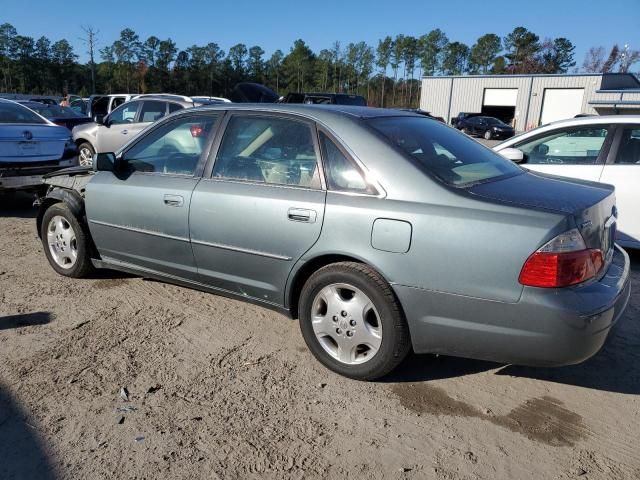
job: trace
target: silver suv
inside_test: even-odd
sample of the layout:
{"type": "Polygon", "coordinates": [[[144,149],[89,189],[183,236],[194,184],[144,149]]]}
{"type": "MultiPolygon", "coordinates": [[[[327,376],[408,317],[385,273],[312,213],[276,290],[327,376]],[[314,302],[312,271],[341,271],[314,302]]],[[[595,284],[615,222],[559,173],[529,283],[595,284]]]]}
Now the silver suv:
{"type": "Polygon", "coordinates": [[[149,95],[138,95],[114,110],[101,121],[84,124],[73,129],[73,139],[79,150],[79,162],[81,166],[90,166],[95,153],[116,151],[147,126],[169,114],[186,108],[190,108],[208,103],[200,100],[196,101],[190,97],[168,94],[153,94],[149,95]]]}

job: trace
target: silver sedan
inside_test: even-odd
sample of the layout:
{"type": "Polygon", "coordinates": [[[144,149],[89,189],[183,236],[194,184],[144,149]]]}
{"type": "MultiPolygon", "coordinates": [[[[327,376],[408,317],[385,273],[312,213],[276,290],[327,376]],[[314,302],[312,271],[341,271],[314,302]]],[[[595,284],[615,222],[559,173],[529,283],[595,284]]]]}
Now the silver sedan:
{"type": "Polygon", "coordinates": [[[48,195],[42,199],[38,227],[49,263],[63,276],[82,277],[97,267],[111,268],[254,302],[298,319],[309,350],[328,368],[355,379],[377,379],[397,367],[412,347],[416,353],[438,353],[530,365],[562,365],[580,362],[597,353],[625,308],[630,294],[628,256],[614,244],[617,212],[613,187],[530,173],[442,123],[408,112],[357,107],[290,105],[239,106],[225,105],[179,112],[156,123],[117,152],[96,155],[93,172],[50,177],[48,195]]]}

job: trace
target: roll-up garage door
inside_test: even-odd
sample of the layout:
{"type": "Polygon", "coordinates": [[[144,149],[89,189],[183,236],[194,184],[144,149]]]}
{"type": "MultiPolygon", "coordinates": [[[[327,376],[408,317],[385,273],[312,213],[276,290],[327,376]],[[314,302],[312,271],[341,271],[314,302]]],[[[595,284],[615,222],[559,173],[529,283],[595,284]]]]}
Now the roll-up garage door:
{"type": "Polygon", "coordinates": [[[484,98],[483,105],[488,106],[502,106],[515,107],[517,99],[518,89],[496,89],[486,88],[484,92],[484,98]]]}
{"type": "Polygon", "coordinates": [[[542,125],[555,121],[569,118],[573,118],[577,114],[581,113],[584,93],[584,89],[554,89],[546,88],[544,92],[542,111],[540,121],[542,125]]]}

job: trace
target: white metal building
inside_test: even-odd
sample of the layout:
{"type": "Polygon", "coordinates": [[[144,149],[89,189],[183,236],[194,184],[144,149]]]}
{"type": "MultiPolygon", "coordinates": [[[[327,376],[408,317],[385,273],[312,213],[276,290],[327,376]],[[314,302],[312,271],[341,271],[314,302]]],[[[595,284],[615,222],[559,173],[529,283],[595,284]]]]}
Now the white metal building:
{"type": "Polygon", "coordinates": [[[517,131],[527,130],[549,122],[572,117],[578,114],[593,114],[640,113],[640,81],[632,74],[561,74],[557,75],[493,75],[422,77],[420,108],[444,119],[449,123],[459,112],[480,113],[499,118],[513,125],[517,131]]]}

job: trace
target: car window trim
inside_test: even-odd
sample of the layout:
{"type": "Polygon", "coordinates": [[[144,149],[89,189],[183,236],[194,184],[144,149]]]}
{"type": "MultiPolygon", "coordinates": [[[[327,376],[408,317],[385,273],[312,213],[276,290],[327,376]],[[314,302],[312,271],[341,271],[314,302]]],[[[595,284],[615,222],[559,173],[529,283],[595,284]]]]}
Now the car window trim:
{"type": "Polygon", "coordinates": [[[140,172],[136,171],[133,173],[142,173],[151,175],[155,175],[187,177],[193,177],[195,178],[202,177],[205,166],[207,156],[205,154],[210,146],[213,137],[217,135],[218,130],[221,120],[224,115],[220,115],[218,111],[208,112],[188,112],[175,116],[159,120],[144,136],[138,136],[133,143],[126,145],[126,148],[119,152],[119,156],[125,159],[126,153],[135,146],[158,129],[168,124],[175,123],[186,118],[205,115],[213,116],[217,114],[217,118],[214,122],[212,128],[214,134],[210,133],[204,146],[192,175],[182,174],[158,172],[140,172]]]}
{"type": "MultiPolygon", "coordinates": [[[[615,124],[586,124],[584,125],[576,125],[568,127],[565,129],[551,129],[534,136],[529,137],[518,142],[514,142],[509,148],[519,149],[521,145],[533,142],[537,140],[545,137],[554,135],[554,132],[560,131],[569,132],[593,128],[607,129],[607,134],[605,138],[596,161],[592,164],[577,163],[565,164],[563,165],[582,165],[586,166],[593,165],[604,165],[608,159],[608,155],[617,127],[615,124]]],[[[527,165],[528,162],[523,162],[523,165],[527,165]]],[[[539,164],[531,164],[535,166],[539,164]]]]}
{"type": "Polygon", "coordinates": [[[324,172],[321,158],[321,151],[319,142],[316,122],[311,119],[293,114],[277,112],[243,110],[241,111],[231,111],[227,110],[225,115],[224,122],[220,125],[220,129],[209,153],[205,169],[203,175],[203,179],[207,180],[247,184],[273,186],[300,189],[314,191],[327,191],[326,184],[324,180],[324,172]],[[282,119],[287,119],[306,124],[310,129],[316,155],[316,167],[320,176],[321,188],[315,188],[296,185],[280,184],[264,182],[257,182],[248,180],[220,178],[213,177],[213,172],[218,154],[228,126],[232,118],[237,117],[272,117],[282,119]]]}
{"type": "Polygon", "coordinates": [[[370,184],[373,188],[375,193],[359,192],[353,192],[341,190],[336,190],[328,188],[328,181],[326,177],[327,168],[323,167],[326,161],[324,154],[321,149],[321,157],[323,165],[322,171],[327,191],[352,196],[362,196],[382,198],[386,197],[386,193],[377,180],[372,181],[370,172],[356,156],[352,154],[333,132],[323,126],[317,126],[318,145],[320,146],[320,133],[323,133],[337,147],[347,160],[353,163],[360,172],[365,182],[370,184]]]}

